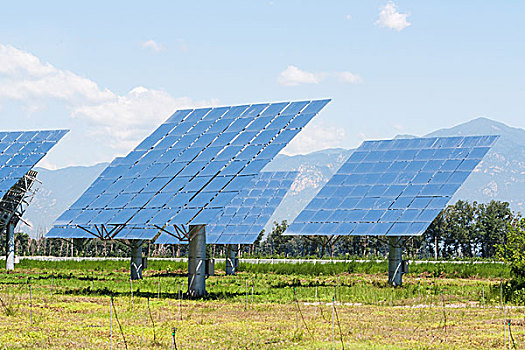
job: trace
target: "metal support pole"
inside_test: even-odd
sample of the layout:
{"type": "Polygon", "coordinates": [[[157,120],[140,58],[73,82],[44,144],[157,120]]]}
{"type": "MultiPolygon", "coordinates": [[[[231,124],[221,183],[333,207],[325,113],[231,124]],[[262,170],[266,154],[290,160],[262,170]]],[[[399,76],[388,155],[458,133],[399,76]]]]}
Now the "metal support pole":
{"type": "Polygon", "coordinates": [[[131,253],[130,280],[137,280],[142,279],[143,264],[142,253],[142,245],[143,241],[139,240],[130,240],[131,253]]]}
{"type": "Polygon", "coordinates": [[[192,237],[189,242],[188,278],[188,295],[194,298],[201,297],[206,294],[205,285],[206,243],[206,238],[205,225],[190,225],[190,234],[192,237]]]}
{"type": "Polygon", "coordinates": [[[402,256],[403,251],[402,246],[403,241],[402,237],[388,237],[389,246],[388,263],[389,261],[388,270],[389,275],[388,280],[389,284],[396,286],[402,286],[402,263],[403,265],[402,256]]]}
{"type": "Polygon", "coordinates": [[[11,222],[10,221],[7,225],[6,230],[6,270],[14,270],[15,260],[15,239],[14,234],[15,224],[11,222]]]}
{"type": "Polygon", "coordinates": [[[227,245],[226,254],[226,265],[225,269],[226,275],[235,275],[236,271],[236,267],[238,266],[238,259],[237,254],[238,250],[236,245],[227,245]]]}
{"type": "Polygon", "coordinates": [[[438,237],[436,234],[435,239],[435,260],[438,260],[438,237]]]}

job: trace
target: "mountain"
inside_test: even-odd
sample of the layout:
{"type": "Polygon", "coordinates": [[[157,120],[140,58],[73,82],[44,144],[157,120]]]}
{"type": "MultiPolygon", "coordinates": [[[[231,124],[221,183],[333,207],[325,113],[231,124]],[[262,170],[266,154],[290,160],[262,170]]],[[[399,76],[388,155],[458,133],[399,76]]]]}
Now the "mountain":
{"type": "MultiPolygon", "coordinates": [[[[525,213],[525,130],[508,126],[502,123],[485,118],[478,118],[451,128],[438,130],[425,136],[445,136],[497,134],[501,136],[493,148],[475,170],[456,194],[451,202],[461,199],[472,201],[487,202],[493,199],[510,202],[513,211],[525,213]]],[[[289,156],[279,155],[263,170],[268,171],[300,171],[297,179],[272,218],[267,228],[271,228],[271,222],[286,219],[291,221],[320,189],[351,154],[354,150],[339,149],[328,149],[304,155],[289,156]]],[[[35,169],[40,172],[38,177],[43,183],[25,215],[26,220],[32,224],[32,228],[24,228],[34,236],[39,235],[49,229],[55,219],[75,201],[108,164],[98,164],[90,167],[70,167],[57,170],[35,169]]],[[[416,137],[411,135],[398,135],[397,138],[405,138],[416,137]]]]}
{"type": "Polygon", "coordinates": [[[509,202],[514,211],[525,213],[525,130],[508,126],[502,123],[485,118],[478,118],[471,121],[449,129],[443,129],[435,131],[427,136],[453,136],[499,134],[500,138],[456,194],[452,200],[464,199],[475,200],[479,202],[485,202],[495,199],[509,202]]]}

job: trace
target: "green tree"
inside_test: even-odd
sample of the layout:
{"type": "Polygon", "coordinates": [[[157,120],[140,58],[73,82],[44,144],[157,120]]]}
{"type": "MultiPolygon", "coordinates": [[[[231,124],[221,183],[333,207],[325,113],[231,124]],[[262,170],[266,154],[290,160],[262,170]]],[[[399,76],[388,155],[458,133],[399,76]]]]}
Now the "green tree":
{"type": "Polygon", "coordinates": [[[506,237],[506,242],[502,244],[498,244],[496,247],[498,257],[503,261],[510,265],[513,276],[518,280],[525,281],[525,218],[516,218],[513,223],[509,225],[506,237]]]}
{"type": "Polygon", "coordinates": [[[283,234],[288,226],[286,220],[285,220],[280,223],[275,222],[271,232],[268,236],[266,241],[266,245],[269,249],[271,254],[281,254],[286,253],[286,244],[293,238],[290,236],[284,236],[283,234]]]}
{"type": "Polygon", "coordinates": [[[477,239],[480,245],[481,252],[481,256],[485,258],[494,257],[496,250],[496,245],[500,245],[505,243],[505,239],[509,225],[512,221],[513,215],[508,202],[493,201],[487,204],[480,203],[477,208],[477,219],[475,227],[477,239]]]}
{"type": "Polygon", "coordinates": [[[252,254],[254,254],[258,253],[264,237],[265,232],[264,228],[258,235],[252,246],[252,254]]]}
{"type": "Polygon", "coordinates": [[[447,222],[445,218],[445,212],[443,209],[439,214],[432,222],[425,232],[424,235],[424,239],[426,243],[428,252],[436,259],[438,259],[440,255],[444,256],[443,252],[441,251],[440,246],[447,230],[447,222]]]}
{"type": "Polygon", "coordinates": [[[20,232],[16,232],[15,235],[15,242],[16,254],[21,255],[26,255],[24,254],[28,251],[29,243],[29,237],[26,233],[20,232]]]}
{"type": "Polygon", "coordinates": [[[446,209],[447,221],[447,230],[445,240],[446,249],[451,256],[460,256],[473,257],[475,244],[474,240],[475,236],[474,224],[475,216],[475,207],[477,203],[470,204],[469,202],[460,200],[455,205],[451,206],[446,209]]]}

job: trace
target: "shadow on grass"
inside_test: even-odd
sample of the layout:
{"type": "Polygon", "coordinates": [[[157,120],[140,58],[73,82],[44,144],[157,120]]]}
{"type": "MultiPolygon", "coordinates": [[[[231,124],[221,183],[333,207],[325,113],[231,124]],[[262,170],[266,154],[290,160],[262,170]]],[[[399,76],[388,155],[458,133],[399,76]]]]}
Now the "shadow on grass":
{"type": "Polygon", "coordinates": [[[86,275],[77,276],[72,273],[67,274],[59,273],[52,273],[54,274],[44,275],[40,275],[36,277],[31,277],[31,279],[38,280],[49,280],[53,279],[56,280],[64,279],[65,280],[69,280],[74,279],[82,281],[108,281],[108,279],[103,277],[97,277],[86,275]]]}
{"type": "Polygon", "coordinates": [[[181,270],[177,270],[179,271],[169,271],[157,272],[147,276],[150,277],[187,277],[188,275],[188,273],[181,270]]]}
{"type": "MultiPolygon", "coordinates": [[[[63,291],[60,293],[65,295],[86,296],[104,296],[125,297],[131,297],[131,292],[116,292],[111,290],[106,287],[98,288],[84,287],[86,288],[71,288],[63,291]]],[[[211,292],[200,298],[189,298],[193,300],[224,300],[246,295],[244,292],[225,292],[211,292]]],[[[158,298],[159,294],[154,292],[143,292],[138,290],[132,294],[136,297],[140,297],[153,299],[158,298]]],[[[160,294],[160,299],[180,299],[180,293],[168,293],[164,292],[160,294]]],[[[188,294],[183,292],[183,299],[188,299],[188,294]]],[[[257,293],[253,294],[257,296],[257,293]]]]}
{"type": "MultiPolygon", "coordinates": [[[[277,289],[297,287],[317,287],[352,287],[364,283],[359,281],[348,281],[344,282],[335,280],[330,280],[314,281],[312,280],[306,281],[299,279],[295,278],[289,281],[279,281],[271,283],[270,288],[277,289]]],[[[383,288],[388,289],[393,287],[386,282],[380,281],[372,281],[370,282],[365,282],[365,286],[366,285],[372,286],[378,288],[383,288]]]]}

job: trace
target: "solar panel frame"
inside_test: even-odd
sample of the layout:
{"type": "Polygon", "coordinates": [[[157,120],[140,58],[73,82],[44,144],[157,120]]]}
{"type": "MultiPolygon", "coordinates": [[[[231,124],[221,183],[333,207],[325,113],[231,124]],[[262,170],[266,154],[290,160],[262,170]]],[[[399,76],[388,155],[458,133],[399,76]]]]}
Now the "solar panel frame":
{"type": "MultiPolygon", "coordinates": [[[[123,159],[119,166],[114,164],[97,179],[85,193],[86,199],[76,204],[86,211],[92,210],[91,205],[99,203],[102,208],[107,208],[111,201],[100,199],[94,200],[106,194],[138,193],[131,202],[140,202],[140,208],[129,217],[130,211],[121,210],[103,225],[128,225],[127,219],[139,228],[149,228],[157,218],[170,216],[169,225],[190,225],[200,212],[208,208],[219,208],[228,203],[235,194],[241,191],[254,176],[300,131],[300,127],[290,128],[288,127],[301,111],[313,103],[309,109],[310,119],[330,101],[328,100],[273,103],[177,111],[123,159]],[[158,194],[171,192],[175,186],[177,193],[192,193],[182,201],[162,206],[157,201],[154,207],[148,205],[158,194]],[[212,181],[219,176],[232,176],[228,181],[212,181]],[[135,179],[124,186],[117,185],[126,179],[135,179]],[[151,193],[149,200],[144,203],[143,193],[151,193]],[[149,182],[163,183],[162,186],[146,186],[149,182]],[[164,216],[158,215],[163,210],[174,212],[164,216]],[[216,186],[214,196],[212,188],[207,186],[213,182],[216,186]],[[174,180],[185,179],[176,185],[172,185],[174,180]],[[139,214],[141,210],[148,211],[148,215],[139,214]],[[222,188],[218,188],[217,182],[223,184],[222,188]],[[166,177],[167,181],[158,178],[166,177]]],[[[81,216],[76,216],[67,225],[88,225],[81,216]],[[81,223],[74,221],[78,218],[83,219],[81,223]]],[[[199,217],[200,219],[212,217],[208,214],[199,217]]],[[[118,234],[114,238],[121,238],[118,234]]]]}
{"type": "Polygon", "coordinates": [[[443,137],[366,141],[361,144],[290,225],[284,234],[289,235],[382,235],[390,236],[421,235],[449,201],[497,140],[499,136],[466,136],[464,137],[443,137]]]}

